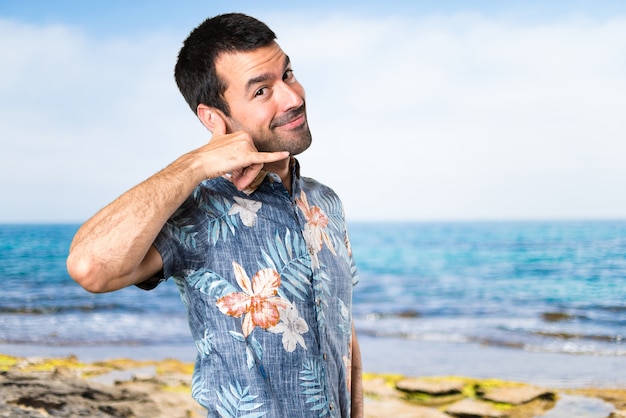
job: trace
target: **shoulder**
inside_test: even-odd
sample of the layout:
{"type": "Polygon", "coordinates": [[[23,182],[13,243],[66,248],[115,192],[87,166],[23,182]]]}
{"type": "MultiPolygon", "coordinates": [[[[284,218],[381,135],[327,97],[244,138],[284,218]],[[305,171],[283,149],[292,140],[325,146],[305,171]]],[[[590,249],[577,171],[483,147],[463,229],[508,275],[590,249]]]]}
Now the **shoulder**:
{"type": "Polygon", "coordinates": [[[308,194],[314,193],[332,196],[334,196],[338,199],[340,198],[335,191],[330,187],[312,178],[308,177],[301,177],[302,189],[308,194]]]}
{"type": "MultiPolygon", "coordinates": [[[[343,218],[344,214],[343,203],[335,191],[330,187],[312,178],[302,177],[301,180],[302,194],[303,192],[306,199],[306,204],[312,207],[315,206],[323,210],[327,215],[335,217],[343,218]]],[[[296,196],[297,199],[303,196],[296,196]]]]}
{"type": "Polygon", "coordinates": [[[165,227],[172,226],[180,227],[184,225],[188,228],[194,225],[200,225],[205,223],[213,217],[220,216],[230,208],[234,187],[231,182],[223,178],[216,178],[202,181],[169,218],[165,227]]]}
{"type": "Polygon", "coordinates": [[[219,196],[232,196],[236,191],[234,185],[228,180],[219,176],[218,178],[209,179],[205,180],[198,185],[188,197],[181,206],[181,208],[189,207],[192,208],[197,209],[200,204],[214,199],[219,196]]]}

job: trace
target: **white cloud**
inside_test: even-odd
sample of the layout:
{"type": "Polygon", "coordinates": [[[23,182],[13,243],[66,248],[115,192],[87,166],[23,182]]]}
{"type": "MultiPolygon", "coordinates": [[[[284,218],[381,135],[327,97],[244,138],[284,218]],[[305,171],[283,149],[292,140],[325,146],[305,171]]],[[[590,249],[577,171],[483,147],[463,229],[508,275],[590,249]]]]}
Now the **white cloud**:
{"type": "MultiPolygon", "coordinates": [[[[296,73],[306,88],[315,145],[301,157],[304,172],[333,186],[343,197],[350,219],[463,219],[569,217],[614,217],[626,214],[626,198],[618,192],[626,175],[623,112],[626,84],[626,17],[602,21],[570,19],[532,25],[489,19],[476,15],[433,16],[415,20],[400,18],[371,19],[336,16],[313,20],[297,15],[275,15],[265,20],[279,34],[279,41],[294,62],[296,73]]],[[[4,151],[0,156],[0,193],[7,198],[0,211],[0,220],[82,220],[126,189],[209,137],[177,93],[171,72],[178,49],[189,28],[179,33],[155,33],[121,39],[95,39],[70,28],[31,26],[0,20],[0,139],[4,151]]]]}
{"type": "Polygon", "coordinates": [[[196,129],[193,116],[179,96],[173,81],[173,65],[180,42],[179,36],[156,33],[129,39],[94,39],[75,29],[60,26],[38,27],[0,20],[0,61],[7,64],[0,67],[0,139],[3,151],[0,155],[0,191],[5,202],[0,210],[0,221],[83,220],[123,191],[165,165],[176,155],[198,145],[197,139],[205,132],[196,129]]]}
{"type": "Polygon", "coordinates": [[[336,185],[354,217],[438,219],[499,218],[618,217],[626,213],[626,198],[614,195],[624,177],[625,146],[620,140],[626,132],[622,116],[626,91],[626,18],[595,22],[575,19],[533,26],[485,19],[473,14],[412,20],[397,19],[362,21],[343,27],[339,18],[331,30],[327,21],[312,27],[287,27],[281,32],[298,34],[290,48],[310,39],[298,58],[308,64],[310,48],[333,49],[333,60],[312,54],[314,61],[330,62],[325,68],[317,68],[313,89],[324,93],[314,95],[315,121],[317,137],[315,160],[338,151],[332,164],[325,164],[317,175],[336,185]],[[310,35],[328,32],[335,36],[312,37],[320,42],[313,44],[310,35]],[[357,168],[351,175],[345,168],[351,165],[357,168]]]}

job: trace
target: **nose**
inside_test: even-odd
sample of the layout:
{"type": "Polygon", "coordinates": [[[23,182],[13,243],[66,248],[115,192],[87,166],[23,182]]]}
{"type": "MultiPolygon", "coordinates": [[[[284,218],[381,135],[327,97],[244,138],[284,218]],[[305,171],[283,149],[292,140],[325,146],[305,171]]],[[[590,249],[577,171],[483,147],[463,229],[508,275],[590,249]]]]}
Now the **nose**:
{"type": "Polygon", "coordinates": [[[302,106],[304,102],[304,91],[302,87],[298,82],[290,83],[281,82],[280,87],[278,93],[278,100],[282,111],[287,111],[291,109],[298,108],[302,106]]]}

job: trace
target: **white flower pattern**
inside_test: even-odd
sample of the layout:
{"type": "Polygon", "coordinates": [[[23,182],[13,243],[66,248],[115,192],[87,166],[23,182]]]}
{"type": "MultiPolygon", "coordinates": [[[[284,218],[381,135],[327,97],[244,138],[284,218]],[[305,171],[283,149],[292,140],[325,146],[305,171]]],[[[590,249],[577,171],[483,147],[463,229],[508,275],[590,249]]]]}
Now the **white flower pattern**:
{"type": "Polygon", "coordinates": [[[242,222],[245,226],[252,227],[255,225],[257,217],[257,211],[261,208],[262,204],[261,202],[242,198],[235,196],[233,197],[236,203],[235,202],[227,214],[232,215],[239,214],[242,222]]]}
{"type": "Polygon", "coordinates": [[[303,349],[307,349],[304,339],[301,334],[308,332],[309,328],[305,320],[299,316],[299,313],[296,306],[292,303],[287,309],[279,308],[280,318],[280,323],[267,330],[273,333],[283,333],[282,341],[285,351],[290,352],[295,351],[298,343],[303,349]]]}

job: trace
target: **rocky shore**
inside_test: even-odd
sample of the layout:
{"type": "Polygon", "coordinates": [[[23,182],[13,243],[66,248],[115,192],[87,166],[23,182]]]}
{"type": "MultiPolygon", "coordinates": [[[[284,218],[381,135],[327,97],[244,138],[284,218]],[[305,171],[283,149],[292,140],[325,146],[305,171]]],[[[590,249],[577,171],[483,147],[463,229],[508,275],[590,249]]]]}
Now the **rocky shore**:
{"type": "MultiPolygon", "coordinates": [[[[205,411],[191,398],[189,384],[193,365],[174,360],[153,361],[115,360],[84,364],[74,357],[51,359],[0,355],[0,417],[23,418],[88,416],[96,418],[133,417],[193,418],[206,416],[205,411]]],[[[409,377],[398,375],[366,374],[364,378],[366,417],[423,418],[527,418],[543,416],[553,418],[626,418],[626,389],[587,388],[562,390],[538,387],[517,382],[459,377],[409,377]]]]}
{"type": "Polygon", "coordinates": [[[475,379],[463,377],[427,377],[417,378],[394,375],[382,375],[366,375],[363,382],[367,417],[376,418],[390,417],[401,418],[409,417],[426,418],[528,418],[540,417],[561,418],[626,418],[626,389],[577,389],[561,390],[537,387],[523,383],[490,379],[475,379]]]}
{"type": "Polygon", "coordinates": [[[74,357],[56,359],[34,358],[20,358],[0,355],[0,418],[76,417],[107,418],[155,417],[188,418],[205,417],[206,413],[191,397],[189,383],[193,366],[176,360],[153,361],[133,361],[124,359],[84,364],[74,357]]]}

